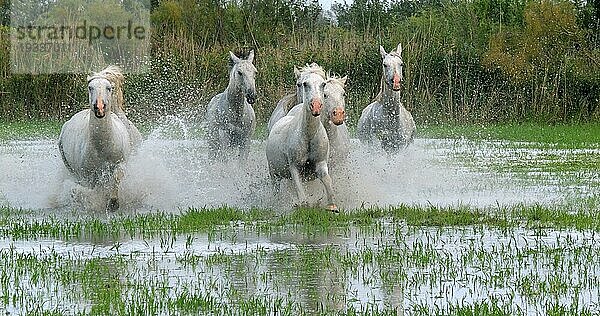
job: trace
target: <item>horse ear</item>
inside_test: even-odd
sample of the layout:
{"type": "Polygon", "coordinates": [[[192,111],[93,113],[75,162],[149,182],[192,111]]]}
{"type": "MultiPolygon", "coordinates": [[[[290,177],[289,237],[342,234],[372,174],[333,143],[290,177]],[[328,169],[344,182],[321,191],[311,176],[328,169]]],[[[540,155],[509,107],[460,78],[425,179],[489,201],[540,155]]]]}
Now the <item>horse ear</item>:
{"type": "Polygon", "coordinates": [[[403,48],[402,50],[402,45],[400,42],[397,47],[396,51],[398,54],[402,54],[403,48]]]}
{"type": "Polygon", "coordinates": [[[384,48],[382,48],[384,47],[380,45],[379,49],[380,51],[380,55],[381,53],[382,58],[386,58],[385,57],[387,54],[384,48]]]}
{"type": "Polygon", "coordinates": [[[348,77],[347,75],[345,76],[340,79],[343,84],[346,85],[348,77]]]}
{"type": "Polygon", "coordinates": [[[296,79],[299,79],[301,75],[301,73],[300,69],[296,66],[294,66],[294,72],[296,79]]]}
{"type": "Polygon", "coordinates": [[[252,63],[254,58],[254,50],[251,50],[248,55],[247,60],[252,63]]]}
{"type": "Polygon", "coordinates": [[[230,56],[230,60],[234,63],[239,63],[240,59],[233,53],[230,50],[229,52],[230,56]]]}

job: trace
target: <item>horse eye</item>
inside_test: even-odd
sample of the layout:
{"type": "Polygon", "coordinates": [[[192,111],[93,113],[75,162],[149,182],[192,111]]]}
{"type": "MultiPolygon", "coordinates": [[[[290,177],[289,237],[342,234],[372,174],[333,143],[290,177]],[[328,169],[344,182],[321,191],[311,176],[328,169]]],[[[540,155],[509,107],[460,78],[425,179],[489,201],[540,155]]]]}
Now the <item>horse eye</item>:
{"type": "Polygon", "coordinates": [[[328,98],[328,94],[324,94],[324,98],[328,98]]]}
{"type": "Polygon", "coordinates": [[[304,82],[301,84],[305,87],[307,87],[308,83],[307,85],[307,82],[304,82]]]}
{"type": "Polygon", "coordinates": [[[238,71],[238,73],[237,71],[238,75],[242,76],[241,75],[243,74],[242,71],[238,71]]]}

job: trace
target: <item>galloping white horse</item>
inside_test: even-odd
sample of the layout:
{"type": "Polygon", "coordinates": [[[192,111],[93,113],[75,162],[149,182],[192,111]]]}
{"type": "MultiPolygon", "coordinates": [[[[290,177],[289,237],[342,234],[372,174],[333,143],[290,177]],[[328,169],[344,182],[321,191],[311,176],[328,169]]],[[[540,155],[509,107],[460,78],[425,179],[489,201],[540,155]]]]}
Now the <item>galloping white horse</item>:
{"type": "MultiPolygon", "coordinates": [[[[345,85],[348,77],[339,78],[334,76],[328,75],[324,91],[324,112],[320,116],[321,121],[326,131],[330,146],[329,165],[333,166],[339,161],[347,158],[349,153],[350,137],[348,129],[345,123],[345,85]]],[[[287,115],[294,115],[302,111],[302,107],[294,107],[287,115]]]]}
{"type": "Polygon", "coordinates": [[[58,146],[65,166],[74,177],[78,183],[89,187],[108,198],[107,209],[113,210],[119,208],[118,189],[123,173],[122,165],[142,139],[138,130],[126,117],[123,111],[122,100],[122,92],[123,76],[118,67],[110,66],[101,72],[88,76],[89,102],[90,109],[83,110],[77,113],[63,125],[59,139],[58,146]]]}
{"type": "Polygon", "coordinates": [[[250,139],[256,126],[255,113],[252,107],[256,99],[255,77],[257,70],[253,64],[254,51],[251,51],[246,59],[240,59],[230,51],[230,78],[228,86],[225,91],[213,97],[208,106],[206,117],[206,123],[209,151],[209,158],[214,159],[227,159],[226,150],[236,148],[240,150],[238,156],[241,163],[246,162],[249,152],[250,139]]]}
{"type": "Polygon", "coordinates": [[[325,129],[318,117],[321,113],[323,106],[323,96],[326,83],[322,76],[313,73],[305,76],[301,83],[303,103],[297,105],[298,113],[288,115],[278,120],[270,131],[266,146],[266,153],[270,174],[277,192],[279,190],[280,182],[283,178],[291,179],[295,186],[300,203],[306,203],[306,196],[301,181],[311,180],[316,177],[320,179],[325,187],[328,203],[327,208],[332,211],[337,211],[337,207],[334,202],[332,182],[328,169],[329,143],[325,129]]]}
{"type": "Polygon", "coordinates": [[[383,60],[383,72],[381,80],[381,89],[375,101],[367,106],[363,111],[358,123],[357,130],[357,135],[360,140],[370,144],[379,139],[384,150],[388,153],[394,153],[410,144],[413,140],[416,130],[415,124],[412,115],[401,103],[401,84],[403,79],[402,70],[403,62],[401,57],[402,47],[400,43],[395,51],[391,51],[389,55],[381,45],[379,50],[383,60]]]}
{"type": "Polygon", "coordinates": [[[348,77],[339,78],[332,76],[324,71],[317,63],[312,63],[300,69],[294,67],[294,71],[296,78],[296,93],[284,96],[278,103],[271,116],[268,123],[268,130],[270,131],[273,125],[280,119],[288,114],[294,115],[303,110],[299,106],[295,111],[291,112],[292,107],[290,104],[302,103],[302,81],[308,74],[316,74],[322,76],[326,81],[326,85],[324,91],[324,103],[326,115],[320,115],[321,121],[327,133],[330,144],[330,165],[339,159],[345,159],[349,153],[349,146],[350,138],[348,129],[344,122],[345,118],[345,85],[348,77]]]}

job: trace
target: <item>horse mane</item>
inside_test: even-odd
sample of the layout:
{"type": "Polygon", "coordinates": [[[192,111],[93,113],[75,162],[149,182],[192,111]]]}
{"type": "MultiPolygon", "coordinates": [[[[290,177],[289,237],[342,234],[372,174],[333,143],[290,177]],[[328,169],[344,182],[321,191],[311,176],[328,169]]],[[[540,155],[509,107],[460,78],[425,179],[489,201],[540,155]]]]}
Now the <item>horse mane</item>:
{"type": "Polygon", "coordinates": [[[383,96],[383,91],[385,83],[384,80],[385,82],[384,75],[386,74],[382,74],[381,78],[380,79],[380,88],[378,94],[375,96],[374,101],[376,101],[381,102],[382,94],[383,96]]]}
{"type": "MultiPolygon", "coordinates": [[[[233,54],[235,55],[242,60],[246,60],[248,57],[250,53],[251,52],[240,51],[242,52],[237,52],[233,54]]],[[[229,58],[228,58],[228,65],[230,72],[235,64],[235,62],[229,58]]]]}
{"type": "Polygon", "coordinates": [[[325,79],[327,79],[328,75],[325,71],[321,66],[314,62],[313,63],[307,64],[299,69],[299,72],[305,74],[315,73],[321,76],[325,79]]]}
{"type": "Polygon", "coordinates": [[[343,88],[345,88],[345,84],[344,80],[342,80],[343,78],[331,73],[332,72],[328,72],[327,75],[327,79],[329,82],[333,82],[339,85],[343,88]]]}
{"type": "Polygon", "coordinates": [[[119,66],[114,65],[110,65],[98,73],[94,73],[87,77],[88,82],[94,79],[99,78],[103,78],[108,80],[113,86],[113,99],[118,106],[116,112],[125,110],[123,91],[124,76],[119,66]]]}

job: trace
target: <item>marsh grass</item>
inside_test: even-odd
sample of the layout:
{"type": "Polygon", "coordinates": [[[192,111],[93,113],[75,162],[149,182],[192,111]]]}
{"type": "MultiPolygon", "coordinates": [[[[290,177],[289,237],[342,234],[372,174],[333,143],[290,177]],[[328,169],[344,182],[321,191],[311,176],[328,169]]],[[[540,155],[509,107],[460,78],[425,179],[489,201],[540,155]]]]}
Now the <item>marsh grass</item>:
{"type": "Polygon", "coordinates": [[[55,120],[37,120],[15,121],[4,121],[0,120],[0,141],[36,139],[53,139],[58,138],[62,124],[62,122],[55,120]]]}
{"type": "Polygon", "coordinates": [[[596,148],[600,146],[600,125],[596,123],[566,124],[515,123],[511,124],[484,124],[480,125],[474,124],[462,125],[450,124],[430,125],[424,126],[418,129],[419,136],[427,138],[453,138],[458,139],[462,138],[474,140],[497,140],[519,142],[533,142],[537,146],[557,148],[596,148]]]}
{"type": "MultiPolygon", "coordinates": [[[[418,137],[427,138],[486,140],[499,140],[509,142],[531,142],[531,148],[564,148],[568,149],[583,148],[600,148],[600,124],[596,123],[561,124],[527,123],[513,123],[511,124],[451,124],[423,125],[418,128],[418,137]]],[[[44,138],[57,138],[64,120],[34,120],[4,121],[0,120],[0,140],[44,138]]],[[[136,123],[141,131],[146,135],[162,123],[157,121],[149,121],[136,123]]],[[[255,139],[264,140],[267,136],[266,125],[259,123],[254,135],[255,139]]],[[[201,132],[191,128],[193,137],[202,137],[201,132]]],[[[183,115],[182,119],[187,120],[187,115],[183,115]]],[[[524,144],[518,143],[519,147],[524,144]]]]}
{"type": "Polygon", "coordinates": [[[352,227],[368,227],[376,230],[386,221],[398,222],[413,227],[462,227],[477,226],[495,228],[519,227],[587,230],[600,231],[600,215],[596,212],[598,200],[583,203],[559,205],[523,204],[479,208],[467,205],[450,206],[420,205],[401,205],[383,208],[376,207],[343,211],[339,215],[319,209],[307,208],[299,208],[286,213],[278,213],[272,210],[260,209],[244,210],[225,206],[218,208],[191,208],[178,214],[162,212],[146,214],[115,214],[106,219],[95,217],[83,217],[75,219],[62,219],[57,215],[38,218],[30,213],[8,207],[0,207],[0,235],[6,238],[23,239],[48,237],[69,240],[84,240],[91,237],[117,238],[142,236],[153,237],[167,233],[171,235],[182,235],[201,232],[213,232],[239,226],[268,233],[280,232],[290,229],[308,232],[324,232],[352,227]]]}
{"type": "Polygon", "coordinates": [[[311,208],[302,208],[279,214],[269,210],[222,208],[189,209],[178,214],[113,214],[108,218],[36,219],[34,214],[4,207],[0,213],[3,238],[13,242],[45,240],[65,241],[74,248],[68,252],[47,244],[31,249],[12,246],[0,250],[0,306],[15,306],[27,314],[71,314],[75,309],[86,315],[117,314],[206,313],[236,315],[277,313],[283,315],[394,315],[401,313],[417,315],[523,315],[512,300],[519,296],[519,302],[556,315],[571,315],[574,311],[590,316],[595,307],[578,305],[578,298],[589,299],[588,293],[600,287],[600,277],[595,272],[599,253],[595,236],[600,228],[600,219],[588,202],[576,209],[572,206],[519,205],[476,208],[465,205],[450,207],[403,205],[397,207],[360,209],[334,214],[311,208]],[[448,288],[473,290],[474,299],[457,302],[448,288]],[[508,291],[507,295],[480,299],[487,291],[508,291]],[[126,250],[130,242],[146,244],[138,250],[126,250]],[[260,244],[260,239],[278,243],[278,248],[269,243],[260,244]],[[403,299],[418,294],[414,301],[403,299]],[[90,243],[93,247],[76,250],[90,243]],[[207,252],[199,251],[207,243],[207,252]]]}

